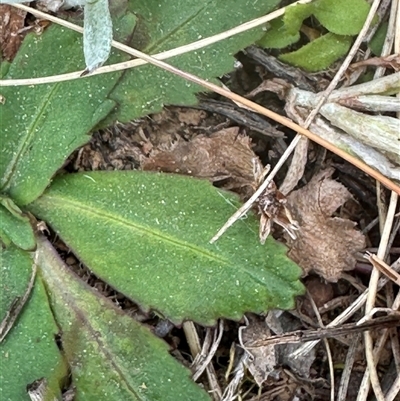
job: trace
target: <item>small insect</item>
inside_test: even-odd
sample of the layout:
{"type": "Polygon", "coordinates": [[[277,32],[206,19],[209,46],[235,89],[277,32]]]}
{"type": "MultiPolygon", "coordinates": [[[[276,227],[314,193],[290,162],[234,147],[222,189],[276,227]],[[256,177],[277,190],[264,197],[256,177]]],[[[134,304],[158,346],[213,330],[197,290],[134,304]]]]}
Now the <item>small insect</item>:
{"type": "MultiPolygon", "coordinates": [[[[289,235],[293,239],[297,239],[295,231],[299,230],[299,224],[292,216],[287,206],[287,197],[278,190],[275,183],[271,181],[266,188],[257,199],[257,205],[260,216],[260,223],[259,234],[260,242],[264,244],[271,230],[273,223],[277,224],[283,228],[289,235]]],[[[263,168],[258,158],[253,158],[253,171],[255,179],[255,190],[261,185],[270,169],[269,165],[263,168]]]]}

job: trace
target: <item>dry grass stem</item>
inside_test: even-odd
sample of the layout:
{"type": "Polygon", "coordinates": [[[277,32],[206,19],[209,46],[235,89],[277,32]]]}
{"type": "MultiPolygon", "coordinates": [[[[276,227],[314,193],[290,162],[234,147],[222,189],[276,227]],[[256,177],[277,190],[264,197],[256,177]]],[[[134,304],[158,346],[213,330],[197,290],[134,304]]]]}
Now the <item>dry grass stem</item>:
{"type": "Polygon", "coordinates": [[[386,264],[383,260],[379,259],[376,255],[371,254],[367,254],[367,258],[371,263],[372,265],[389,279],[391,280],[399,286],[400,286],[400,274],[392,270],[390,266],[386,264]]]}
{"type": "MultiPolygon", "coordinates": [[[[167,59],[172,57],[203,48],[210,45],[262,25],[285,14],[286,6],[264,16],[247,22],[231,29],[210,37],[151,56],[159,60],[167,59]]],[[[54,76],[41,78],[0,81],[0,86],[30,85],[39,84],[60,82],[82,78],[83,71],[81,70],[76,72],[54,76]]],[[[77,25],[41,11],[32,8],[22,4],[12,4],[13,7],[26,11],[39,18],[45,19],[80,33],[83,33],[83,28],[77,25]]],[[[143,59],[132,60],[107,66],[101,67],[90,73],[90,75],[96,75],[106,73],[119,71],[136,67],[149,63],[143,59]]],[[[113,40],[112,46],[131,55],[136,56],[132,48],[121,43],[113,40]]],[[[306,4],[313,0],[301,0],[291,4],[306,4]]]]}
{"type": "MultiPolygon", "coordinates": [[[[194,323],[190,321],[183,322],[183,328],[191,353],[193,358],[196,362],[196,358],[202,354],[202,349],[199,337],[194,323]]],[[[204,365],[206,372],[211,394],[214,400],[220,400],[222,396],[222,392],[218,382],[216,373],[214,367],[211,363],[206,364],[208,365],[204,365]]]]}
{"type": "MultiPolygon", "coordinates": [[[[339,315],[330,323],[325,327],[329,328],[337,326],[347,320],[352,316],[365,304],[369,290],[368,287],[354,302],[339,315]]],[[[320,340],[317,340],[306,343],[292,354],[292,357],[297,357],[308,353],[317,345],[320,340]]],[[[389,280],[385,277],[381,277],[378,283],[378,290],[382,289],[384,285],[386,285],[389,280]]],[[[392,269],[400,273],[400,258],[391,265],[392,269]]]]}
{"type": "Polygon", "coordinates": [[[348,349],[346,357],[344,369],[343,369],[339,386],[337,397],[337,401],[346,401],[346,397],[350,381],[350,377],[354,363],[355,359],[355,355],[358,347],[361,340],[361,334],[357,334],[354,339],[350,343],[349,349],[348,349]]]}
{"type": "MultiPolygon", "coordinates": [[[[331,388],[330,389],[330,393],[331,401],[334,401],[335,397],[335,383],[334,378],[335,376],[334,371],[334,367],[331,349],[330,348],[328,340],[325,337],[323,340],[325,347],[327,355],[329,367],[330,379],[330,384],[331,388]]],[[[317,318],[318,323],[320,327],[321,328],[325,328],[325,325],[324,325],[320,314],[318,308],[309,292],[307,290],[307,296],[310,302],[315,315],[317,318]]]]}
{"type": "MultiPolygon", "coordinates": [[[[365,371],[358,395],[356,401],[366,401],[369,393],[370,385],[370,373],[368,367],[365,371]]],[[[373,350],[372,355],[374,360],[378,360],[378,357],[381,353],[386,343],[388,336],[388,330],[383,330],[373,350]]]]}
{"type": "Polygon", "coordinates": [[[217,351],[223,335],[224,330],[223,329],[223,320],[220,320],[216,328],[217,329],[212,329],[208,328],[207,331],[206,338],[210,337],[209,338],[209,342],[205,340],[200,354],[201,356],[201,360],[197,365],[195,373],[193,375],[193,380],[196,381],[204,371],[210,363],[216,352],[217,351]]]}
{"type": "MultiPolygon", "coordinates": [[[[322,106],[327,100],[329,96],[338,84],[347,70],[358,50],[375,16],[381,0],[374,0],[368,15],[361,30],[348,54],[330,83],[320,98],[318,103],[308,116],[303,126],[304,128],[308,129],[310,125],[318,114],[322,106]]],[[[295,155],[290,166],[284,182],[281,188],[282,192],[286,194],[293,190],[303,175],[307,159],[308,141],[303,139],[302,147],[295,151],[295,155]]]]}
{"type": "Polygon", "coordinates": [[[264,192],[277,173],[281,167],[285,162],[295,148],[301,136],[297,135],[290,144],[280,159],[271,172],[257,190],[250,198],[247,202],[240,207],[228,220],[224,225],[209,242],[212,243],[222,236],[225,231],[244,215],[251,209],[252,205],[256,202],[258,197],[264,192]]]}
{"type": "MultiPolygon", "coordinates": [[[[368,330],[364,334],[366,358],[367,359],[368,371],[370,376],[370,380],[376,397],[378,401],[384,401],[385,398],[380,385],[378,375],[376,369],[376,363],[379,361],[374,359],[373,352],[373,342],[371,334],[368,330]]],[[[380,258],[384,257],[392,227],[397,204],[398,195],[392,191],[392,193],[383,232],[382,231],[381,239],[377,255],[380,258]]],[[[378,289],[379,271],[374,265],[369,284],[369,290],[366,302],[365,313],[367,314],[373,309],[378,289]]]]}

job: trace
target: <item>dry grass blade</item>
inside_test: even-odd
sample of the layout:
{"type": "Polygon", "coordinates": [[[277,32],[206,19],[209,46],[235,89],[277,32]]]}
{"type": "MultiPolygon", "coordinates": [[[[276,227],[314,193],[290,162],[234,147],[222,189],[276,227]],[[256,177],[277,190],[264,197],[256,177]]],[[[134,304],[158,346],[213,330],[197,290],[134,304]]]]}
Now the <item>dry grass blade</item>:
{"type": "MultiPolygon", "coordinates": [[[[311,124],[317,116],[321,108],[340,81],[351,63],[351,62],[365,37],[374,18],[381,0],[374,0],[363,27],[348,54],[326,90],[322,94],[317,105],[309,115],[303,125],[304,128],[309,128],[311,124]]],[[[307,158],[308,145],[307,141],[301,141],[302,146],[296,149],[293,159],[284,182],[281,188],[282,192],[286,194],[293,190],[303,175],[307,158]]]]}
{"type": "MultiPolygon", "coordinates": [[[[355,301],[338,316],[329,324],[325,327],[332,328],[337,326],[349,319],[352,316],[365,304],[369,291],[368,287],[355,301]]],[[[321,340],[317,339],[309,342],[297,350],[292,354],[292,357],[296,358],[301,355],[306,354],[321,340]]],[[[378,283],[378,290],[382,289],[389,281],[386,277],[382,277],[378,283]]],[[[400,258],[390,266],[392,269],[400,273],[400,258]]]]}
{"type": "Polygon", "coordinates": [[[344,369],[343,369],[340,383],[337,397],[337,401],[345,401],[350,380],[350,375],[354,364],[356,351],[358,346],[361,339],[361,335],[359,333],[350,344],[350,346],[347,352],[344,369]]]}
{"type": "Polygon", "coordinates": [[[392,270],[390,266],[386,264],[383,260],[379,259],[376,255],[371,254],[367,254],[367,258],[376,269],[377,269],[383,274],[395,283],[400,286],[400,274],[392,270]]]}
{"type": "MultiPolygon", "coordinates": [[[[196,328],[193,322],[189,321],[183,323],[183,329],[192,355],[194,359],[194,365],[200,359],[201,359],[199,368],[200,366],[201,371],[200,373],[196,370],[194,374],[194,380],[197,380],[200,375],[205,369],[207,376],[212,395],[215,400],[220,400],[222,396],[222,392],[219,385],[214,367],[211,362],[213,353],[209,359],[204,353],[200,343],[200,339],[197,332],[196,328]],[[208,363],[204,363],[206,359],[208,363]]],[[[215,342],[218,342],[217,347],[221,339],[223,331],[223,322],[220,320],[219,329],[220,334],[215,342]]]]}
{"type": "MultiPolygon", "coordinates": [[[[163,60],[192,51],[200,49],[209,45],[262,25],[284,14],[287,7],[283,7],[267,15],[245,23],[229,30],[220,33],[211,37],[205,38],[195,42],[154,55],[152,57],[159,60],[163,60]]],[[[76,72],[48,77],[32,79],[21,79],[2,81],[0,79],[0,86],[7,86],[39,84],[59,82],[81,78],[84,71],[78,71],[76,72]]],[[[47,21],[51,21],[79,33],[83,33],[83,28],[79,26],[49,14],[21,4],[13,4],[12,6],[32,14],[47,21]]],[[[143,59],[137,59],[128,61],[98,68],[89,75],[95,75],[123,70],[140,66],[150,62],[143,59]]],[[[112,41],[112,46],[129,54],[136,56],[133,49],[117,41],[112,41]]],[[[309,3],[313,0],[299,0],[291,5],[309,3]]]]}
{"type": "Polygon", "coordinates": [[[292,332],[288,332],[281,335],[275,335],[265,339],[261,339],[254,342],[247,347],[250,350],[255,347],[291,343],[304,343],[319,341],[325,338],[334,338],[343,335],[354,333],[364,332],[375,328],[380,329],[387,327],[399,327],[400,325],[398,314],[391,316],[376,318],[360,324],[354,323],[343,324],[339,327],[332,326],[314,330],[300,330],[292,332]]]}
{"type": "MultiPolygon", "coordinates": [[[[366,356],[368,367],[368,372],[375,395],[378,401],[384,401],[385,398],[380,385],[378,375],[376,369],[376,364],[377,362],[373,354],[373,343],[371,333],[367,331],[364,335],[366,351],[366,356]]],[[[380,259],[385,255],[396,209],[398,196],[396,193],[392,192],[390,203],[378,251],[377,255],[380,259]]],[[[366,302],[365,313],[368,314],[373,308],[377,293],[379,274],[379,270],[375,267],[372,272],[369,284],[369,291],[366,302]]]]}

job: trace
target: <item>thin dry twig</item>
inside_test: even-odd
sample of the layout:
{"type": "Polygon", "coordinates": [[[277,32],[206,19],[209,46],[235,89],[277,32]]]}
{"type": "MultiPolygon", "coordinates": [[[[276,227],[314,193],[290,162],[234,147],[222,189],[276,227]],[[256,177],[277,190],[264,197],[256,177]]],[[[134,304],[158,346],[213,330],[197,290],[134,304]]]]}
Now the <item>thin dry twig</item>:
{"type": "Polygon", "coordinates": [[[201,360],[197,366],[194,374],[193,375],[193,380],[196,381],[201,375],[210,363],[216,352],[217,351],[223,335],[224,330],[223,329],[223,320],[221,319],[215,331],[209,328],[207,330],[207,334],[213,332],[213,338],[210,344],[204,342],[200,355],[202,356],[201,360]]]}
{"type": "MultiPolygon", "coordinates": [[[[366,35],[373,20],[380,3],[380,0],[374,0],[373,4],[372,4],[368,15],[361,30],[348,54],[337,72],[327,88],[322,94],[316,106],[308,116],[304,123],[303,127],[307,129],[316,117],[324,103],[325,103],[342,78],[351,63],[352,60],[356,54],[365,36],[366,35]]],[[[284,194],[288,193],[292,190],[303,175],[307,158],[305,154],[308,148],[305,143],[297,153],[293,160],[293,162],[290,166],[286,177],[281,189],[284,194]],[[303,162],[303,166],[299,164],[303,162]]]]}
{"type": "MultiPolygon", "coordinates": [[[[328,359],[330,376],[331,384],[331,394],[330,392],[331,401],[334,401],[335,397],[334,365],[331,350],[329,344],[329,343],[325,337],[323,340],[326,350],[328,359]]],[[[314,300],[309,292],[307,290],[307,296],[310,302],[315,315],[317,317],[318,323],[321,328],[325,328],[325,325],[324,325],[320,314],[317,305],[316,305],[314,300]]]]}
{"type": "MultiPolygon", "coordinates": [[[[156,59],[161,60],[184,54],[191,51],[197,50],[262,25],[284,14],[287,7],[283,7],[267,15],[242,24],[236,27],[204,39],[160,53],[151,56],[156,59]]],[[[0,86],[30,85],[60,82],[82,78],[83,70],[75,72],[47,77],[28,79],[0,80],[0,86]]],[[[22,4],[11,4],[15,7],[30,13],[40,18],[51,21],[79,33],[83,33],[83,28],[77,25],[54,16],[27,6],[22,4]]],[[[90,75],[95,75],[119,71],[136,67],[149,63],[150,62],[143,59],[136,59],[101,67],[90,73],[90,75]]],[[[113,40],[111,44],[113,47],[134,56],[136,56],[132,48],[121,43],[113,40]]],[[[290,5],[305,4],[313,0],[300,0],[290,5]]]]}
{"type": "Polygon", "coordinates": [[[333,326],[332,327],[326,326],[322,329],[306,330],[298,330],[278,335],[273,335],[267,338],[254,341],[246,347],[250,350],[255,347],[266,346],[291,343],[295,344],[304,342],[309,343],[322,340],[324,338],[336,338],[339,336],[362,332],[376,328],[377,329],[388,327],[399,327],[400,323],[398,315],[394,315],[392,316],[378,317],[360,324],[356,323],[350,323],[344,324],[339,327],[333,326]]]}
{"type": "MultiPolygon", "coordinates": [[[[395,33],[396,29],[396,20],[399,21],[396,17],[399,2],[397,0],[393,0],[391,4],[390,16],[389,17],[387,32],[381,53],[381,57],[389,56],[391,52],[393,46],[395,33]]],[[[375,72],[374,79],[378,78],[384,75],[386,68],[384,67],[378,67],[375,72]]]]}
{"type": "Polygon", "coordinates": [[[251,209],[252,205],[256,202],[257,198],[264,192],[272,180],[295,148],[301,136],[297,135],[293,140],[283,154],[280,159],[271,172],[268,176],[246,203],[243,204],[227,221],[210,241],[210,243],[213,243],[221,237],[227,229],[231,226],[251,209]]]}
{"type": "Polygon", "coordinates": [[[345,401],[347,393],[350,380],[350,377],[352,370],[354,364],[356,351],[361,339],[361,334],[357,334],[354,339],[350,344],[346,357],[345,364],[342,374],[338,390],[337,401],[345,401]]]}
{"type": "MultiPolygon", "coordinates": [[[[365,304],[369,290],[368,287],[354,302],[339,315],[330,323],[325,327],[329,328],[333,328],[349,319],[352,316],[365,304]]],[[[294,351],[291,356],[295,358],[299,357],[300,355],[304,355],[308,353],[317,345],[320,340],[316,338],[316,340],[311,341],[294,351]]],[[[389,281],[386,277],[381,277],[378,283],[378,291],[389,281]]],[[[400,271],[400,258],[391,265],[391,268],[398,272],[400,271]]]]}
{"type": "MultiPolygon", "coordinates": [[[[356,401],[360,401],[367,400],[368,394],[369,394],[370,384],[369,386],[370,380],[369,370],[368,367],[367,367],[360,385],[358,394],[357,399],[356,401]]],[[[388,331],[384,329],[381,333],[373,351],[373,355],[374,359],[378,359],[378,355],[380,355],[386,343],[388,336],[388,331]]]]}
{"type": "Polygon", "coordinates": [[[386,395],[385,401],[394,401],[399,394],[400,392],[400,374],[398,374],[396,379],[392,386],[392,387],[386,395]]]}
{"type": "MultiPolygon", "coordinates": [[[[197,331],[194,323],[190,321],[183,322],[183,329],[193,358],[195,358],[202,353],[202,349],[197,331]]],[[[218,382],[217,376],[214,367],[211,363],[204,366],[206,371],[207,376],[212,395],[215,400],[220,400],[222,397],[222,392],[218,382]]]]}
{"type": "MultiPolygon", "coordinates": [[[[374,360],[373,351],[373,340],[370,332],[366,331],[364,334],[368,371],[373,389],[376,397],[378,401],[384,401],[385,399],[384,395],[380,386],[376,366],[377,361],[374,360]]],[[[392,193],[383,232],[382,233],[377,255],[380,258],[384,257],[387,247],[387,245],[391,231],[396,210],[398,195],[392,191],[392,193]]],[[[378,283],[380,272],[375,266],[372,271],[369,283],[369,290],[366,302],[365,313],[368,314],[374,306],[375,300],[377,293],[378,283]]]]}
{"type": "Polygon", "coordinates": [[[367,258],[376,269],[378,270],[388,278],[398,285],[400,286],[400,276],[397,272],[393,271],[394,270],[382,260],[375,255],[368,253],[367,254],[367,258]]]}

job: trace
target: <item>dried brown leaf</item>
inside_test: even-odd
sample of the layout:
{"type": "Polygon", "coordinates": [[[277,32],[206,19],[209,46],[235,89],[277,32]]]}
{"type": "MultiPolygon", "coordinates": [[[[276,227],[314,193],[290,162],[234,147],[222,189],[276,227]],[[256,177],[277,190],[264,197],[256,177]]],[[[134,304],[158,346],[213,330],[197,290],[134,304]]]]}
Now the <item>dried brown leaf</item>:
{"type": "Polygon", "coordinates": [[[336,282],[343,271],[352,270],[355,266],[356,261],[353,254],[364,247],[365,239],[362,233],[356,230],[354,222],[340,217],[332,217],[333,213],[347,200],[352,197],[344,186],[330,178],[334,169],[326,169],[315,176],[305,187],[290,194],[288,198],[288,205],[294,217],[300,225],[300,229],[295,240],[287,236],[290,257],[300,265],[306,273],[314,271],[329,281],[336,282]]]}
{"type": "Polygon", "coordinates": [[[6,60],[11,61],[14,57],[17,52],[22,41],[23,37],[19,32],[24,26],[26,12],[6,4],[0,4],[0,49],[3,56],[6,60]]]}
{"type": "Polygon", "coordinates": [[[190,175],[200,178],[204,178],[214,182],[223,180],[226,182],[225,189],[238,189],[244,187],[250,188],[254,181],[252,159],[256,157],[250,146],[252,141],[246,136],[239,134],[239,128],[231,127],[217,132],[209,136],[199,135],[190,141],[186,141],[179,137],[168,149],[164,149],[155,147],[152,151],[148,159],[142,160],[142,170],[151,170],[190,175]]]}
{"type": "MultiPolygon", "coordinates": [[[[254,347],[248,351],[253,356],[245,360],[246,365],[258,386],[261,386],[267,379],[270,373],[274,371],[277,364],[275,353],[275,345],[270,346],[264,346],[254,347]]],[[[265,323],[256,318],[255,316],[249,315],[248,317],[249,323],[243,331],[242,338],[244,345],[253,343],[256,340],[262,338],[268,338],[271,334],[271,332],[265,323]]]]}

